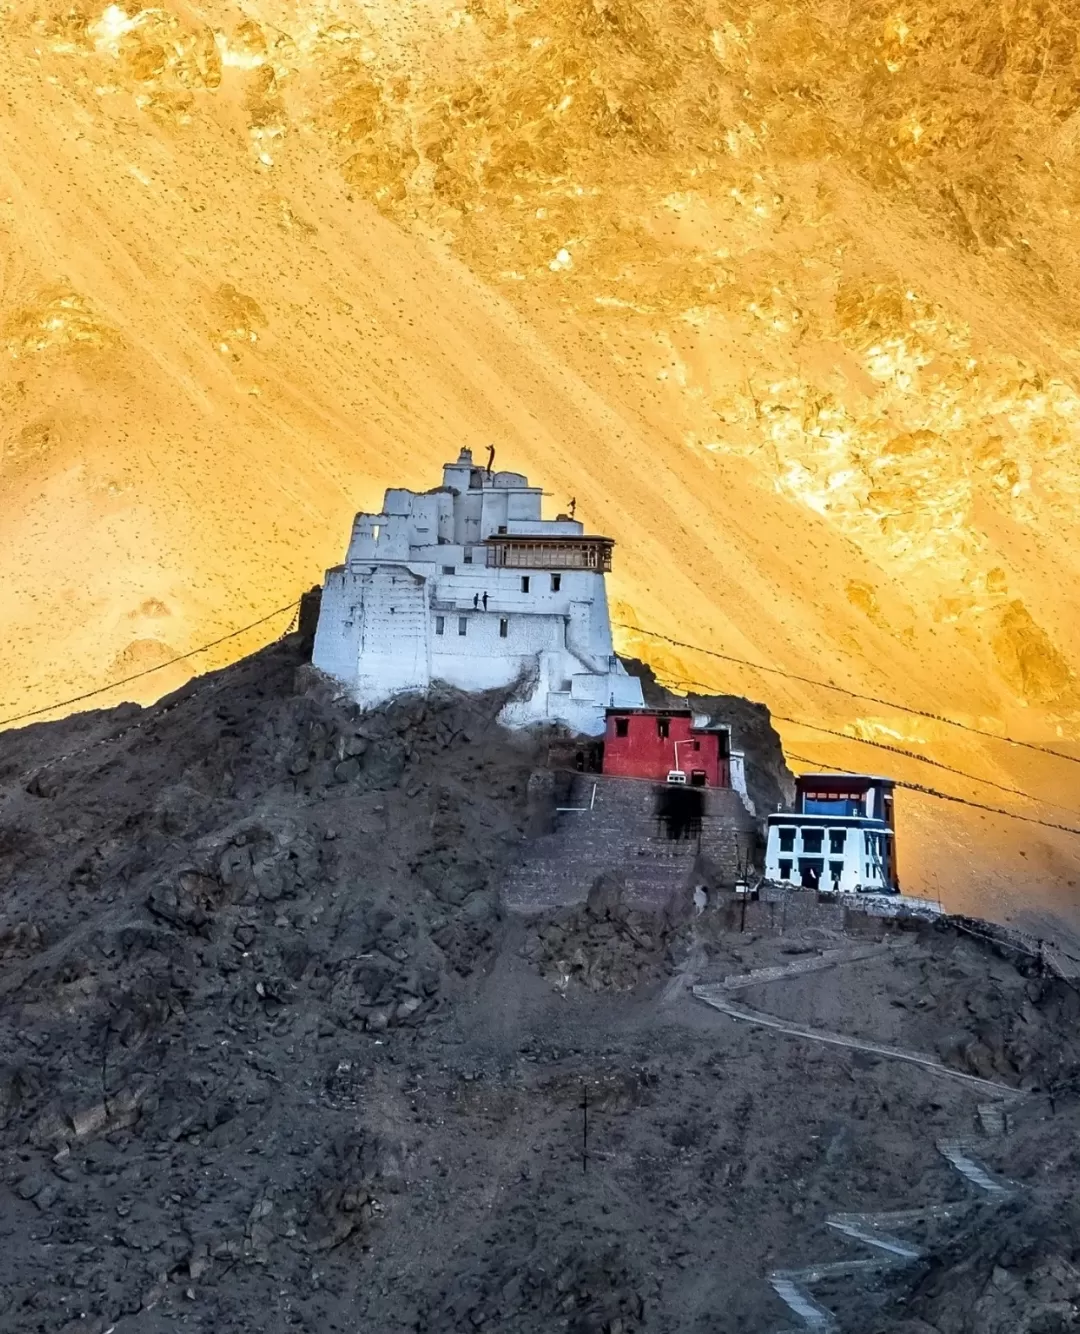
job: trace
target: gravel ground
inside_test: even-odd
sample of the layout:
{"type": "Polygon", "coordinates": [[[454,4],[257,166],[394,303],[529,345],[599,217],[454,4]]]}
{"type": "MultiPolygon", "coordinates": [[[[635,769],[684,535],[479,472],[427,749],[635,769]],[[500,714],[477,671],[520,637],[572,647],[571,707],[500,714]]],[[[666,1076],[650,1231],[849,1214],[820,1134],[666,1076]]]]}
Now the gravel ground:
{"type": "MultiPolygon", "coordinates": [[[[499,879],[525,828],[527,779],[551,738],[501,732],[494,696],[407,701],[367,718],[334,700],[293,637],[144,711],[128,706],[0,736],[0,1329],[13,1331],[332,1330],[753,1334],[793,1323],[765,1281],[767,1271],[862,1253],[823,1226],[828,1212],[915,1207],[971,1195],[934,1147],[936,1139],[975,1132],[975,1094],[926,1071],[741,1025],[693,1000],[687,982],[836,946],[819,931],[737,932],[731,912],[630,914],[603,885],[585,907],[540,920],[505,919],[499,909],[499,879]]],[[[928,1260],[892,1285],[850,1289],[843,1304],[850,1329],[1057,1333],[1075,1314],[1076,1061],[1076,995],[944,927],[921,929],[907,952],[740,993],[749,1005],[920,1050],[1029,1092],[1012,1132],[984,1156],[1028,1186],[1017,1205],[933,1234],[928,1260]]]]}

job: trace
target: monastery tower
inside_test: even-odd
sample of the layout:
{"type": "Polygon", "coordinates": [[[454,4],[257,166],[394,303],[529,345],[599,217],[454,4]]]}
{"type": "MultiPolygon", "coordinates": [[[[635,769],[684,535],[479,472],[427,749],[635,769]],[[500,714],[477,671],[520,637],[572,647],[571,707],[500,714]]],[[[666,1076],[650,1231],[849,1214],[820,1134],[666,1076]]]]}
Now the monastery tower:
{"type": "Polygon", "coordinates": [[[454,463],[444,465],[442,486],[423,493],[387,489],[381,514],[357,514],[345,563],[326,573],[313,656],[314,665],[343,682],[359,705],[370,708],[402,692],[423,691],[437,681],[471,692],[522,683],[501,717],[509,727],[556,720],[578,733],[600,736],[605,730],[605,710],[643,708],[640,682],[627,674],[614,652],[604,578],[611,565],[612,539],[584,534],[582,523],[568,517],[541,519],[541,491],[520,474],[477,466],[466,448],[454,463]]]}

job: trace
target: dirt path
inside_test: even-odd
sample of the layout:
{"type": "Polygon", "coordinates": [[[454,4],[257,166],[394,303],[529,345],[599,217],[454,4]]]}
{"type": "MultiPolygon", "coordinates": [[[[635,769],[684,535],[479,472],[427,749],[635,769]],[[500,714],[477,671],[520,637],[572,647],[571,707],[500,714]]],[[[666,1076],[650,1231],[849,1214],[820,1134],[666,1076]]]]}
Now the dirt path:
{"type": "Polygon", "coordinates": [[[811,1028],[778,1019],[763,1012],[736,1004],[729,1000],[724,987],[694,986],[691,991],[696,998],[737,1020],[768,1028],[784,1034],[866,1053],[884,1058],[918,1065],[936,1074],[960,1081],[986,1095],[1010,1098],[1018,1097],[1015,1089],[953,1069],[927,1055],[811,1028]]]}

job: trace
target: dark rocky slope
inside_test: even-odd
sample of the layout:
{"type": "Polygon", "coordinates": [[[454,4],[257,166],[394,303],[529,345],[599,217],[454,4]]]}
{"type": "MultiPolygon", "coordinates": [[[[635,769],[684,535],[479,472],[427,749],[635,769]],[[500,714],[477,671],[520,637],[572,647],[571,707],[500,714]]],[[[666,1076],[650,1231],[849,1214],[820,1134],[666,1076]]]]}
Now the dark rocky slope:
{"type": "MultiPolygon", "coordinates": [[[[505,1331],[511,1334],[770,1331],[786,1319],[763,1279],[769,1267],[820,1258],[828,1210],[903,1207],[964,1192],[933,1146],[974,1116],[968,1092],[914,1070],[736,1025],[688,1000],[673,972],[692,959],[721,973],[791,958],[831,942],[820,934],[741,932],[728,903],[698,922],[680,906],[649,921],[599,885],[590,906],[526,924],[500,915],[500,872],[522,841],[529,774],[551,737],[502,732],[496,697],[415,698],[363,717],[305,666],[304,641],[296,635],[145,710],[122,706],[0,736],[0,1331],[292,1330],[505,1331]]],[[[1052,1215],[1034,1250],[1016,1250],[1003,1212],[978,1230],[942,1233],[910,1304],[853,1317],[852,1329],[966,1331],[987,1286],[1019,1302],[1028,1269],[1055,1276],[1038,1301],[1061,1304],[1076,1262],[1072,1224],[1039,1183],[1037,1150],[1073,1115],[1077,1020],[1074,991],[947,928],[921,932],[911,953],[846,972],[821,972],[800,991],[753,999],[913,1046],[939,1044],[945,1059],[1033,1091],[1021,1146],[1033,1178],[1031,1226],[1052,1215]],[[946,1295],[959,1282],[973,1295],[961,1311],[946,1295]]],[[[1057,1156],[1054,1190],[1077,1185],[1077,1163],[1057,1156]]]]}

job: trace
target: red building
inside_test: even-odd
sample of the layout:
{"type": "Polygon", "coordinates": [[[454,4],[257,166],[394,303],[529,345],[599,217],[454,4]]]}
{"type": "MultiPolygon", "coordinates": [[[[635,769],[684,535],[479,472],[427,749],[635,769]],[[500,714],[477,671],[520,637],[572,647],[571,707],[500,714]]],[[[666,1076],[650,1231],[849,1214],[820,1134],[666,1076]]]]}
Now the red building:
{"type": "Polygon", "coordinates": [[[730,788],[730,763],[729,734],[726,728],[710,728],[688,710],[616,710],[608,709],[603,756],[603,774],[664,782],[672,771],[684,772],[688,785],[730,788]]]}

